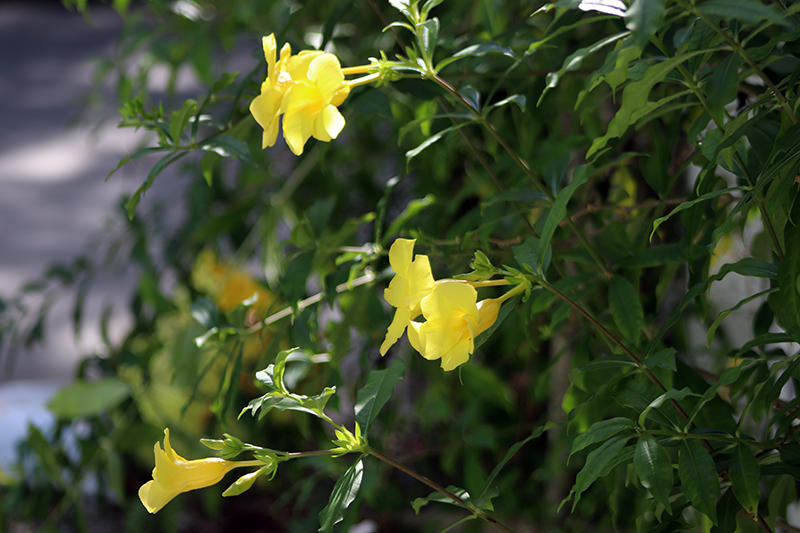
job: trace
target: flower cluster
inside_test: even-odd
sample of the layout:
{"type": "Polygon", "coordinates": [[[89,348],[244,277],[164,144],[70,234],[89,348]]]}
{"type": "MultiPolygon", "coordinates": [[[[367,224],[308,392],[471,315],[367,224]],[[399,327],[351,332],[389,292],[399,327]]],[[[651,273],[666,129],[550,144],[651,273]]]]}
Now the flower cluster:
{"type": "Polygon", "coordinates": [[[390,264],[395,274],[384,294],[386,301],[397,309],[380,349],[381,356],[407,331],[410,344],[424,357],[430,360],[441,359],[441,366],[445,371],[449,371],[468,361],[474,349],[474,338],[490,327],[496,320],[503,299],[487,299],[477,302],[477,290],[467,281],[448,279],[434,281],[428,257],[424,255],[413,256],[415,240],[397,239],[389,250],[390,264]],[[421,315],[425,318],[424,323],[414,320],[421,315]]]}

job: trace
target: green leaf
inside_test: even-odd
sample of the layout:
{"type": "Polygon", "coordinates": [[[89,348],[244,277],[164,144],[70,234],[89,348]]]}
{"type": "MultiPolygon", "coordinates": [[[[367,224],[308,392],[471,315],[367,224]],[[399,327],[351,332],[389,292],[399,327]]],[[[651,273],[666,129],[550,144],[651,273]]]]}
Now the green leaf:
{"type": "Polygon", "coordinates": [[[247,143],[230,135],[222,135],[208,140],[198,147],[204,151],[213,152],[225,158],[234,157],[243,161],[249,164],[253,163],[247,143]]]}
{"type": "Polygon", "coordinates": [[[483,488],[475,503],[479,507],[484,509],[484,505],[489,498],[491,488],[493,483],[497,476],[503,468],[525,444],[541,436],[546,431],[557,425],[552,422],[548,422],[539,426],[534,429],[529,436],[524,439],[513,444],[507,451],[503,459],[497,464],[488,477],[483,488]]]}
{"type": "Polygon", "coordinates": [[[421,47],[427,57],[432,60],[437,42],[439,29],[439,19],[434,17],[423,22],[417,25],[417,30],[421,47]]]}
{"type": "Polygon", "coordinates": [[[437,66],[437,70],[441,70],[450,64],[461,59],[468,57],[481,57],[489,53],[499,53],[508,57],[512,58],[516,57],[512,49],[507,47],[503,47],[495,42],[487,42],[485,43],[473,44],[466,47],[439,62],[437,66]]]}
{"type": "Polygon", "coordinates": [[[522,268],[540,276],[544,276],[544,270],[549,267],[552,251],[549,247],[545,250],[545,257],[539,257],[541,242],[539,238],[529,235],[521,245],[513,246],[512,249],[515,259],[522,268]]]}
{"type": "Polygon", "coordinates": [[[192,115],[196,112],[198,103],[192,99],[186,99],[180,109],[172,112],[169,125],[170,137],[175,145],[180,144],[182,133],[189,121],[192,115]]]}
{"type": "MultiPolygon", "coordinates": [[[[770,299],[770,304],[780,324],[785,328],[787,332],[798,338],[794,340],[800,340],[800,246],[796,245],[800,242],[800,219],[795,219],[799,225],[794,225],[791,221],[787,223],[784,233],[784,242],[788,244],[785,248],[785,256],[778,269],[777,284],[779,292],[770,299]]],[[[796,206],[795,212],[800,211],[796,206]]]]}
{"type": "Polygon", "coordinates": [[[661,368],[676,371],[676,350],[673,348],[666,348],[650,354],[644,358],[643,363],[648,369],[661,368]]]}
{"type": "Polygon", "coordinates": [[[537,102],[537,106],[541,105],[542,100],[549,90],[557,86],[561,78],[565,73],[579,69],[583,61],[586,57],[630,34],[626,31],[604,38],[589,46],[577,50],[567,57],[558,71],[548,73],[546,77],[546,84],[537,102]]]}
{"type": "Polygon", "coordinates": [[[432,135],[415,148],[406,152],[406,162],[409,162],[427,148],[438,141],[447,134],[453,131],[455,131],[471,123],[469,122],[462,122],[464,123],[457,124],[444,129],[432,135]]]}
{"type": "Polygon", "coordinates": [[[609,308],[615,323],[625,339],[637,346],[644,324],[644,314],[639,296],[639,291],[626,279],[620,276],[614,276],[611,280],[609,286],[609,308]]]}
{"type": "Polygon", "coordinates": [[[648,101],[650,93],[654,86],[664,80],[670,72],[683,62],[699,54],[708,52],[706,50],[695,50],[651,65],[645,72],[641,78],[626,85],[623,90],[621,107],[609,124],[605,135],[595,138],[586,155],[587,160],[592,157],[605,147],[609,140],[622,136],[629,127],[653,109],[647,105],[652,103],[648,101]]]}
{"type": "Polygon", "coordinates": [[[749,447],[741,443],[734,448],[729,469],[729,474],[732,484],[732,488],[735,495],[744,510],[749,514],[755,518],[757,514],[760,493],[759,488],[759,478],[760,474],[758,465],[754,456],[749,447]]]}
{"type": "Polygon", "coordinates": [[[651,410],[659,408],[665,401],[674,400],[679,400],[693,394],[689,388],[685,387],[679,390],[671,389],[665,392],[649,403],[645,409],[641,413],[636,424],[644,429],[646,420],[651,410]]]}
{"type": "Polygon", "coordinates": [[[716,331],[726,317],[752,300],[757,299],[772,293],[777,292],[777,288],[766,289],[766,290],[757,292],[757,293],[743,299],[733,306],[725,310],[719,314],[709,328],[707,335],[707,346],[710,347],[716,331]]]}
{"type": "Polygon", "coordinates": [[[717,520],[716,513],[716,501],[720,494],[720,487],[715,464],[711,456],[699,439],[684,439],[679,449],[679,477],[681,481],[681,487],[684,493],[696,509],[706,515],[716,524],[717,520]]]}
{"type": "Polygon", "coordinates": [[[541,230],[537,255],[540,270],[544,275],[542,260],[549,255],[550,242],[558,225],[567,215],[567,204],[577,188],[586,183],[592,173],[591,168],[587,165],[581,165],[574,170],[572,182],[561,190],[558,193],[541,230]]]}
{"type": "Polygon", "coordinates": [[[741,57],[737,54],[731,54],[713,69],[711,76],[708,82],[708,90],[707,103],[712,114],[719,123],[723,123],[724,113],[724,106],[736,98],[738,90],[739,76],[738,71],[742,62],[741,57]]]}
{"type": "Polygon", "coordinates": [[[410,200],[406,207],[392,222],[384,234],[383,240],[385,241],[389,238],[394,237],[407,222],[415,216],[427,208],[433,205],[435,201],[434,195],[429,194],[424,197],[410,200]]]}
{"type": "Polygon", "coordinates": [[[690,208],[699,203],[701,203],[735,191],[741,190],[741,187],[730,187],[725,189],[712,191],[704,194],[694,199],[683,202],[676,207],[666,215],[658,218],[653,223],[653,227],[650,236],[650,241],[652,241],[653,236],[660,225],[674,215],[680,212],[690,208]]]}
{"type": "Polygon", "coordinates": [[[577,436],[573,441],[568,460],[576,453],[594,444],[604,441],[617,434],[624,431],[634,430],[634,422],[630,419],[622,417],[616,417],[606,420],[598,421],[591,425],[587,431],[577,436]]]}
{"type": "MultiPolygon", "coordinates": [[[[431,493],[426,497],[414,499],[411,505],[417,515],[422,507],[426,506],[428,503],[433,502],[443,503],[460,507],[460,505],[448,496],[437,491],[431,493]]],[[[471,501],[471,496],[465,489],[451,485],[445,487],[449,492],[460,498],[465,502],[469,504],[471,501]]]]}
{"type": "Polygon", "coordinates": [[[631,435],[624,435],[610,438],[588,455],[585,465],[577,475],[575,484],[570,493],[574,494],[573,511],[578,504],[581,494],[591,486],[598,478],[607,473],[607,468],[618,455],[631,437],[631,435]]]}
{"type": "Polygon", "coordinates": [[[38,465],[43,468],[48,478],[55,484],[60,487],[65,487],[64,479],[62,475],[62,467],[56,455],[54,448],[41,431],[37,427],[28,422],[26,443],[30,446],[38,460],[38,465]]]}
{"type": "Polygon", "coordinates": [[[656,440],[652,435],[645,434],[638,440],[634,454],[634,468],[643,486],[649,490],[657,501],[666,507],[667,511],[671,512],[669,496],[673,485],[673,476],[672,465],[669,454],[656,440]]]}
{"type": "Polygon", "coordinates": [[[525,112],[526,102],[526,96],[519,94],[514,94],[489,106],[489,109],[492,110],[512,103],[518,106],[521,111],[525,112]]]}
{"type": "Polygon", "coordinates": [[[648,42],[650,36],[654,34],[658,28],[662,20],[665,9],[664,0],[634,0],[630,7],[625,11],[626,26],[633,34],[635,44],[643,48],[648,42]]]}
{"type": "Polygon", "coordinates": [[[181,151],[176,153],[172,152],[163,156],[150,170],[145,182],[134,192],[125,204],[125,208],[129,218],[132,220],[136,209],[143,195],[152,185],[159,174],[167,167],[189,153],[188,151],[181,151]]]}
{"type": "Polygon", "coordinates": [[[58,391],[46,406],[59,418],[89,417],[98,415],[106,412],[119,404],[130,396],[130,389],[126,383],[116,378],[105,378],[93,381],[78,380],[58,391]]]}
{"type": "Polygon", "coordinates": [[[360,457],[339,479],[336,483],[330,496],[328,504],[322,510],[319,514],[319,519],[320,527],[317,531],[332,531],[333,526],[337,523],[343,520],[344,512],[354,500],[360,488],[363,475],[363,461],[360,457]]]}
{"type": "Polygon", "coordinates": [[[396,384],[402,380],[405,369],[405,362],[398,357],[389,367],[383,370],[373,370],[368,377],[367,384],[358,391],[355,409],[355,417],[364,434],[368,434],[371,424],[391,396],[396,384]]]}
{"type": "Polygon", "coordinates": [[[774,5],[765,5],[759,0],[707,0],[695,6],[696,9],[707,16],[718,17],[724,20],[738,20],[745,24],[758,24],[763,20],[767,20],[776,24],[787,26],[792,25],[774,5]]]}

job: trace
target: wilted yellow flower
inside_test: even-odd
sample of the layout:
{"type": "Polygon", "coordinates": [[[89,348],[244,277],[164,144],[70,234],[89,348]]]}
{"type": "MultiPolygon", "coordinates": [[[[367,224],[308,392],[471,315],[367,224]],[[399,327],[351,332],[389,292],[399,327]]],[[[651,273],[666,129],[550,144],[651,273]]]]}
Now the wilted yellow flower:
{"type": "Polygon", "coordinates": [[[138,494],[143,505],[151,513],[156,513],[177,495],[181,493],[213,485],[220,481],[229,471],[240,466],[252,466],[253,461],[229,461],[219,458],[207,458],[195,460],[187,460],[177,454],[170,445],[168,427],[164,431],[164,445],[163,449],[158,442],[154,444],[155,466],[152,472],[153,480],[149,481],[140,487],[138,494]]]}
{"type": "Polygon", "coordinates": [[[383,296],[389,304],[397,308],[393,320],[389,326],[384,340],[380,348],[381,355],[385,355],[388,350],[401,336],[412,319],[420,314],[420,301],[434,289],[434,282],[428,257],[424,255],[418,255],[413,258],[414,239],[396,239],[389,251],[389,262],[395,274],[383,296]]]}
{"type": "Polygon", "coordinates": [[[250,111],[264,130],[262,141],[262,148],[274,145],[277,137],[279,116],[283,114],[283,136],[291,151],[297,155],[302,154],[305,142],[312,136],[321,141],[329,141],[336,138],[345,125],[345,120],[337,108],[349,94],[351,84],[345,82],[340,62],[335,55],[319,51],[302,51],[292,57],[290,44],[286,43],[281,49],[280,58],[276,60],[277,44],[273,33],[261,39],[268,67],[267,79],[262,83],[260,95],[251,102],[250,111]]]}
{"type": "Polygon", "coordinates": [[[441,366],[445,371],[449,371],[468,361],[474,349],[474,338],[487,329],[495,322],[501,303],[495,299],[489,299],[476,303],[477,291],[469,283],[458,280],[443,280],[437,282],[432,292],[421,300],[421,310],[426,322],[413,321],[409,324],[408,333],[410,343],[426,359],[433,360],[441,358],[441,366]]]}

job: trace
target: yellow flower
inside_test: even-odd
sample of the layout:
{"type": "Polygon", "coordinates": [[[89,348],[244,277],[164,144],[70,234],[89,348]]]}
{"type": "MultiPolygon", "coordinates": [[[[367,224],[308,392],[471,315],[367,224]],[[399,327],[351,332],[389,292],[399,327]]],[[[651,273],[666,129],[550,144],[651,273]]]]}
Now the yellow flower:
{"type": "Polygon", "coordinates": [[[152,472],[153,480],[149,481],[140,487],[138,495],[143,505],[151,513],[156,513],[177,495],[181,493],[213,485],[220,481],[230,470],[240,466],[250,466],[250,462],[238,461],[229,461],[219,458],[207,458],[195,460],[187,460],[178,455],[172,448],[169,441],[169,431],[167,427],[164,431],[164,446],[163,450],[158,442],[154,444],[155,466],[152,472]]]}
{"type": "Polygon", "coordinates": [[[283,136],[291,151],[297,155],[302,154],[304,145],[311,136],[326,142],[336,138],[345,125],[345,120],[337,108],[349,94],[351,85],[346,82],[339,60],[335,55],[319,51],[302,51],[292,57],[290,44],[284,44],[280,53],[280,59],[276,60],[277,44],[273,33],[261,39],[268,67],[267,79],[262,83],[260,95],[251,102],[250,110],[256,120],[263,127],[262,148],[274,145],[277,138],[279,116],[283,114],[283,136]]]}
{"type": "Polygon", "coordinates": [[[227,313],[233,310],[243,302],[257,295],[257,299],[251,308],[253,322],[264,317],[275,299],[274,295],[255,280],[244,270],[226,261],[220,261],[212,250],[204,249],[198,256],[192,271],[192,282],[195,287],[211,295],[220,310],[227,313]]]}
{"type": "Polygon", "coordinates": [[[420,314],[419,302],[434,289],[434,282],[428,257],[424,255],[418,255],[413,258],[414,239],[396,239],[389,251],[389,262],[395,274],[383,296],[389,304],[397,308],[393,320],[389,326],[384,340],[380,348],[381,355],[385,355],[388,350],[402,335],[413,318],[420,314]]]}
{"type": "Polygon", "coordinates": [[[468,361],[474,349],[474,338],[487,329],[496,321],[501,302],[497,299],[487,299],[477,303],[477,291],[468,283],[458,280],[444,280],[437,282],[432,292],[421,300],[421,310],[425,319],[423,323],[413,321],[409,324],[408,333],[410,343],[426,359],[433,360],[441,358],[441,366],[445,371],[449,371],[468,361]]]}

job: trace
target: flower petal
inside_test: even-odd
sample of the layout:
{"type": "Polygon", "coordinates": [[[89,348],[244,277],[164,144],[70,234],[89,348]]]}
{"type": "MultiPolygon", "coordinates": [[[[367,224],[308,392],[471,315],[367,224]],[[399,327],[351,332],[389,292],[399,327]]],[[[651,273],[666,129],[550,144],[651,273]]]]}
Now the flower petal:
{"type": "Polygon", "coordinates": [[[320,122],[321,129],[324,134],[325,139],[315,133],[315,137],[321,140],[327,141],[336,138],[345,125],[345,119],[334,105],[327,105],[319,115],[317,120],[320,122]]]}
{"type": "Polygon", "coordinates": [[[396,310],[393,319],[387,330],[384,340],[380,347],[380,353],[383,357],[388,350],[403,334],[410,320],[410,312],[408,308],[401,307],[396,310]]]}
{"type": "Polygon", "coordinates": [[[389,249],[389,261],[391,266],[395,273],[405,275],[410,267],[412,261],[415,239],[411,239],[397,238],[389,249]]]}
{"type": "Polygon", "coordinates": [[[267,73],[269,78],[274,81],[276,77],[275,67],[276,63],[276,55],[277,45],[274,33],[272,33],[267,36],[262,37],[262,46],[268,67],[267,73]]]}
{"type": "Polygon", "coordinates": [[[293,113],[285,113],[283,121],[283,135],[286,142],[290,149],[294,154],[300,156],[303,152],[304,146],[311,135],[311,128],[305,115],[301,110],[293,113]]]}
{"type": "Polygon", "coordinates": [[[470,336],[453,346],[451,350],[441,356],[441,366],[444,371],[450,371],[469,360],[469,356],[472,352],[474,347],[473,338],[470,336]]]}
{"type": "Polygon", "coordinates": [[[335,92],[339,89],[343,82],[344,78],[339,60],[335,55],[328,53],[323,53],[312,60],[308,67],[307,75],[309,80],[317,86],[326,102],[330,101],[335,92]]]}
{"type": "Polygon", "coordinates": [[[431,293],[421,301],[421,308],[424,316],[428,320],[444,317],[450,317],[460,315],[466,315],[466,319],[476,325],[478,321],[478,313],[476,305],[477,297],[477,292],[471,285],[459,280],[442,280],[435,285],[431,293]]]}

